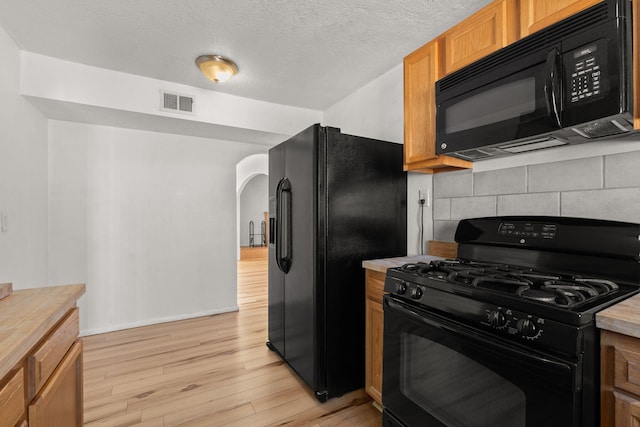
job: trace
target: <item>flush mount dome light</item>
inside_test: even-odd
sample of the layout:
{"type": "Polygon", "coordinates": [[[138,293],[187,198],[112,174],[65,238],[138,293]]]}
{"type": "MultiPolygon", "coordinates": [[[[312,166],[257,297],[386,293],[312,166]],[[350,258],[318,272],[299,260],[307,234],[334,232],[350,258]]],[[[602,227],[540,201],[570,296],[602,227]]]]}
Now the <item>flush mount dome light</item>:
{"type": "Polygon", "coordinates": [[[238,67],[233,61],[218,55],[202,55],[195,60],[196,64],[203,74],[210,80],[216,83],[223,82],[229,79],[238,72],[238,67]]]}

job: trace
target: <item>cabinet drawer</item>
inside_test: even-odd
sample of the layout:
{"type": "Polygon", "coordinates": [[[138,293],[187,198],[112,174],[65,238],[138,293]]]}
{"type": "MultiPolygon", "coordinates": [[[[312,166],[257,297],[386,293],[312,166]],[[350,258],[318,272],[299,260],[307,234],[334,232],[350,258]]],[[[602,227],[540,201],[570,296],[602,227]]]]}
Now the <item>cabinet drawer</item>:
{"type": "Polygon", "coordinates": [[[640,353],[619,348],[615,348],[614,353],[614,385],[615,387],[640,396],[640,353]]]}
{"type": "Polygon", "coordinates": [[[40,390],[77,338],[79,333],[79,310],[76,308],[70,311],[68,315],[64,318],[54,330],[36,349],[27,359],[27,383],[28,399],[31,400],[40,390]]]}
{"type": "Polygon", "coordinates": [[[0,426],[15,426],[22,417],[25,409],[24,388],[24,372],[21,367],[4,385],[0,387],[0,426]]]}

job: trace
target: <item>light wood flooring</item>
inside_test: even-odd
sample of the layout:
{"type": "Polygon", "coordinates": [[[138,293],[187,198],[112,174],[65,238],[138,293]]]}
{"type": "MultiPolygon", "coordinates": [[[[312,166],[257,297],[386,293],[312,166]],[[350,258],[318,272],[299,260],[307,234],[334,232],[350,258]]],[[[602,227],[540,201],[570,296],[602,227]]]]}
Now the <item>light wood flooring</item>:
{"type": "Polygon", "coordinates": [[[361,389],[322,404],[317,402],[308,388],[265,344],[267,337],[267,261],[253,261],[238,262],[238,296],[239,312],[212,316],[84,337],[84,417],[86,426],[295,426],[381,426],[381,416],[361,389]]]}

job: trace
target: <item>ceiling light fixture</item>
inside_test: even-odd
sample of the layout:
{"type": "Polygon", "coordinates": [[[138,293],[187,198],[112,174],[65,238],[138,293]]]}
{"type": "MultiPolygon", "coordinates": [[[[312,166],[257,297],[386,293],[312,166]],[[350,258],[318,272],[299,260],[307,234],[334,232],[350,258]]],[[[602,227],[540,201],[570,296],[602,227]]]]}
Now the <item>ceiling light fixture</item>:
{"type": "Polygon", "coordinates": [[[202,55],[195,60],[196,64],[203,74],[210,80],[216,83],[223,82],[229,79],[238,72],[238,67],[233,61],[218,55],[202,55]]]}

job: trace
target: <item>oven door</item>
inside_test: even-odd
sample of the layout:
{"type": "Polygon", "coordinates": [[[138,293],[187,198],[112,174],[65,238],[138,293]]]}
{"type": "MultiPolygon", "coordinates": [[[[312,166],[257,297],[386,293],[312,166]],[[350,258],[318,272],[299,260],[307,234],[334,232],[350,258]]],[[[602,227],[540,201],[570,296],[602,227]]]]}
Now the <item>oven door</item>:
{"type": "Polygon", "coordinates": [[[459,427],[531,427],[535,426],[556,427],[582,426],[579,413],[580,389],[579,384],[581,364],[565,362],[542,356],[482,332],[410,306],[391,296],[384,296],[384,337],[383,402],[385,409],[384,426],[459,427]]]}

